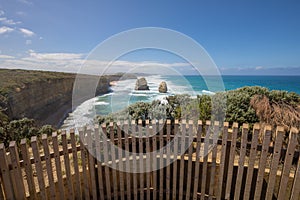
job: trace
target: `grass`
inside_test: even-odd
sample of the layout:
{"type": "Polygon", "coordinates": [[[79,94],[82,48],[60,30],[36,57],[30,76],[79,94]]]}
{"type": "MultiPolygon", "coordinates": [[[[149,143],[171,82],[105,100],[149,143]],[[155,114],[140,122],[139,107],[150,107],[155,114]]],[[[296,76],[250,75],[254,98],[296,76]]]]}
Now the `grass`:
{"type": "Polygon", "coordinates": [[[0,94],[7,96],[8,93],[13,90],[17,90],[18,88],[22,88],[26,87],[27,84],[30,84],[36,82],[45,81],[49,81],[54,79],[73,78],[75,77],[75,74],[65,73],[60,72],[36,71],[31,70],[9,69],[0,69],[0,94]]]}

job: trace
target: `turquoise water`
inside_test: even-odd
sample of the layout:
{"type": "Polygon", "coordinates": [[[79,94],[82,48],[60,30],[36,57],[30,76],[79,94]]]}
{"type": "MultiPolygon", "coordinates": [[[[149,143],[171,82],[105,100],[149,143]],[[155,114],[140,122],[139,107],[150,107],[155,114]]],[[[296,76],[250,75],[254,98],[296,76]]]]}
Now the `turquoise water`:
{"type": "Polygon", "coordinates": [[[199,76],[164,76],[154,75],[146,77],[150,91],[135,91],[134,89],[136,80],[134,79],[124,80],[117,82],[117,85],[112,87],[113,92],[108,94],[96,97],[85,102],[75,109],[64,122],[63,128],[67,128],[74,127],[76,123],[79,126],[88,124],[97,115],[106,115],[112,112],[115,112],[125,108],[129,105],[139,101],[148,102],[155,100],[165,101],[165,97],[176,94],[190,94],[192,97],[200,94],[213,94],[214,92],[226,90],[231,90],[246,86],[259,86],[266,87],[273,90],[284,90],[300,94],[300,76],[223,76],[222,79],[213,76],[207,77],[205,79],[199,76]],[[161,81],[166,81],[168,86],[168,93],[164,94],[158,92],[158,86],[161,81]]]}

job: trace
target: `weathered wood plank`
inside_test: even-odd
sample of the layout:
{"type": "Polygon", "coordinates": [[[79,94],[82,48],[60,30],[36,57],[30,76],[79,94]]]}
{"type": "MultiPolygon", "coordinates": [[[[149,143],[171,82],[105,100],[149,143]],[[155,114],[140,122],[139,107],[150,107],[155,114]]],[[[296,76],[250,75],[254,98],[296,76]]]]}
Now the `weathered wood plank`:
{"type": "Polygon", "coordinates": [[[170,174],[170,156],[171,152],[170,143],[171,125],[171,120],[167,120],[166,125],[167,132],[167,136],[166,140],[167,142],[167,146],[165,147],[166,151],[166,161],[167,165],[166,172],[166,199],[169,200],[170,198],[170,177],[171,179],[170,174]]]}
{"type": "Polygon", "coordinates": [[[134,200],[136,200],[138,199],[138,195],[137,174],[137,157],[136,140],[137,142],[136,135],[136,125],[134,120],[132,120],[131,125],[132,144],[133,162],[132,170],[133,176],[133,192],[134,200]]]}
{"type": "Polygon", "coordinates": [[[286,196],[287,194],[287,185],[289,178],[290,171],[292,164],[293,156],[298,142],[297,141],[298,130],[296,128],[292,127],[290,131],[288,146],[287,152],[285,157],[284,164],[281,177],[280,184],[279,188],[278,199],[285,199],[290,198],[286,196]]]}
{"type": "Polygon", "coordinates": [[[71,173],[71,168],[69,155],[68,151],[68,147],[67,136],[65,131],[62,131],[61,138],[62,136],[62,142],[64,163],[65,167],[66,177],[67,181],[68,179],[67,184],[68,198],[73,199],[74,199],[73,181],[73,179],[71,173]]]}
{"type": "Polygon", "coordinates": [[[9,144],[10,157],[12,166],[12,176],[13,174],[12,180],[12,184],[14,189],[14,193],[15,193],[17,199],[24,199],[26,195],[25,196],[25,191],[23,179],[21,169],[19,163],[19,156],[16,143],[15,141],[11,141],[9,144]]]}
{"type": "Polygon", "coordinates": [[[52,139],[54,155],[56,170],[57,177],[58,181],[59,195],[60,199],[64,199],[65,197],[64,186],[62,176],[62,170],[60,156],[58,142],[57,134],[58,133],[54,132],[52,134],[52,139]]]}
{"type": "Polygon", "coordinates": [[[119,122],[117,122],[116,126],[117,130],[118,142],[118,156],[119,164],[117,168],[118,168],[119,177],[120,183],[120,188],[121,200],[125,200],[125,190],[124,181],[125,183],[124,177],[125,179],[124,172],[124,168],[122,158],[123,160],[122,149],[122,142],[121,138],[122,138],[121,132],[122,134],[121,123],[119,122]]]}
{"type": "Polygon", "coordinates": [[[151,185],[150,180],[151,182],[151,161],[150,152],[151,154],[150,147],[150,140],[149,138],[151,137],[149,127],[149,120],[146,120],[146,136],[145,134],[146,140],[146,171],[146,178],[147,194],[146,199],[150,199],[151,198],[150,193],[150,189],[151,185]]]}
{"type": "Polygon", "coordinates": [[[254,124],[252,137],[250,154],[249,158],[249,162],[248,164],[246,181],[244,195],[244,199],[247,200],[250,198],[251,184],[252,184],[253,174],[255,162],[255,160],[257,152],[258,134],[259,134],[260,128],[259,124],[254,124]]]}
{"type": "Polygon", "coordinates": [[[43,134],[42,137],[42,141],[44,153],[45,157],[46,165],[47,174],[49,183],[49,192],[50,190],[49,197],[51,199],[56,199],[56,193],[54,179],[52,167],[52,164],[50,154],[49,147],[48,138],[46,134],[43,134]]]}
{"type": "Polygon", "coordinates": [[[226,155],[227,148],[228,132],[229,123],[228,122],[224,122],[223,126],[222,143],[221,156],[219,172],[218,189],[217,199],[220,200],[222,195],[223,184],[226,184],[226,179],[224,182],[224,175],[226,155]]]}
{"type": "Polygon", "coordinates": [[[277,174],[281,151],[284,134],[284,128],[282,127],[277,127],[276,134],[274,149],[271,165],[270,173],[269,176],[267,189],[266,194],[266,200],[272,200],[274,192],[274,189],[276,181],[277,174]]]}
{"type": "Polygon", "coordinates": [[[102,130],[103,145],[104,153],[104,158],[105,170],[106,190],[107,198],[110,199],[112,198],[111,189],[110,176],[110,172],[108,164],[108,155],[109,157],[108,148],[108,143],[107,132],[106,128],[107,128],[105,124],[104,124],[101,126],[102,130]]]}
{"type": "Polygon", "coordinates": [[[188,159],[187,174],[186,191],[186,200],[192,199],[191,198],[191,194],[192,196],[191,189],[192,181],[191,183],[192,177],[192,159],[193,147],[192,143],[193,139],[193,121],[191,120],[189,120],[188,125],[188,140],[187,144],[189,145],[188,150],[188,159]]]}
{"type": "Polygon", "coordinates": [[[103,141],[101,146],[100,144],[100,138],[99,125],[95,126],[95,143],[96,153],[97,163],[98,181],[98,186],[100,199],[103,200],[105,199],[105,192],[103,182],[104,184],[105,180],[103,177],[103,170],[104,170],[102,166],[102,152],[104,151],[103,148],[103,141]]]}
{"type": "Polygon", "coordinates": [[[230,150],[229,160],[228,164],[227,181],[226,186],[225,199],[230,199],[230,195],[232,183],[233,173],[233,168],[235,156],[236,144],[237,135],[238,129],[238,125],[237,123],[233,123],[232,132],[232,140],[230,150]]]}
{"type": "Polygon", "coordinates": [[[114,126],[114,122],[110,122],[109,126],[110,130],[110,143],[109,148],[110,146],[111,160],[111,165],[112,177],[113,195],[114,199],[117,199],[118,187],[118,183],[116,169],[116,156],[115,141],[114,126]]]}
{"type": "Polygon", "coordinates": [[[83,129],[81,129],[79,130],[80,142],[80,147],[81,159],[82,167],[83,183],[83,187],[84,199],[90,199],[89,184],[88,178],[87,165],[87,159],[86,161],[87,156],[87,152],[86,148],[87,144],[86,141],[86,137],[85,133],[83,129]]]}
{"type": "Polygon", "coordinates": [[[91,128],[90,126],[86,131],[87,138],[88,152],[88,159],[89,173],[91,187],[90,189],[92,193],[92,198],[95,200],[97,199],[97,189],[95,175],[95,159],[94,157],[95,153],[95,149],[93,143],[94,143],[93,134],[92,132],[94,132],[91,128]]]}
{"type": "Polygon", "coordinates": [[[71,143],[72,151],[73,162],[74,170],[74,174],[75,178],[74,179],[75,193],[75,197],[76,199],[80,199],[82,198],[81,193],[80,175],[79,171],[78,160],[78,154],[76,146],[76,142],[74,129],[71,129],[70,132],[71,143]]]}
{"type": "Polygon", "coordinates": [[[179,121],[177,120],[175,120],[174,123],[174,134],[175,136],[173,140],[174,151],[173,164],[173,176],[172,199],[176,199],[177,193],[177,163],[178,151],[179,143],[178,145],[179,137],[178,129],[179,125],[179,121]]]}
{"type": "Polygon", "coordinates": [[[238,164],[238,171],[237,175],[236,182],[235,190],[234,199],[240,199],[240,195],[241,191],[242,182],[244,170],[244,166],[245,158],[247,148],[247,140],[248,136],[249,126],[248,124],[243,124],[241,140],[241,144],[240,153],[238,164]]]}
{"type": "Polygon", "coordinates": [[[267,125],[265,128],[264,133],[265,134],[263,140],[263,146],[260,158],[259,165],[258,174],[256,182],[256,186],[255,190],[254,199],[258,199],[257,200],[261,199],[261,195],[264,178],[265,172],[266,163],[268,154],[268,149],[270,145],[271,133],[271,126],[267,125]]]}
{"type": "Polygon", "coordinates": [[[186,128],[186,120],[182,120],[181,125],[181,130],[180,147],[180,156],[181,154],[180,163],[180,170],[179,168],[180,173],[179,178],[180,178],[179,183],[179,199],[183,199],[183,194],[184,182],[184,165],[185,147],[185,141],[187,133],[186,128]]]}
{"type": "Polygon", "coordinates": [[[125,158],[126,156],[125,168],[127,173],[126,174],[126,187],[127,199],[131,199],[131,180],[130,167],[131,167],[129,158],[130,158],[129,140],[129,128],[128,121],[124,121],[123,127],[125,138],[125,158]]]}
{"type": "Polygon", "coordinates": [[[159,182],[159,199],[163,199],[164,195],[163,178],[161,177],[164,177],[164,169],[163,171],[164,165],[164,160],[163,156],[164,152],[163,153],[164,141],[164,137],[163,139],[164,131],[164,125],[163,120],[159,120],[159,126],[158,124],[159,132],[159,146],[160,150],[159,163],[159,177],[160,175],[159,182]]]}
{"type": "Polygon", "coordinates": [[[39,186],[41,197],[43,199],[47,199],[47,194],[45,186],[43,171],[42,163],[41,162],[39,149],[37,141],[37,137],[35,136],[31,138],[31,145],[35,162],[35,164],[37,175],[39,186]]]}
{"type": "Polygon", "coordinates": [[[214,195],[215,181],[216,164],[217,152],[217,142],[219,135],[219,123],[220,122],[216,121],[214,123],[213,129],[212,142],[212,153],[211,170],[210,178],[209,191],[209,199],[211,200],[214,195]]]}
{"type": "Polygon", "coordinates": [[[199,184],[199,180],[200,170],[199,168],[200,164],[201,148],[201,144],[202,126],[202,121],[200,120],[198,120],[197,127],[197,134],[196,149],[196,153],[195,170],[195,174],[193,186],[193,200],[197,200],[197,196],[199,184]]]}
{"type": "Polygon", "coordinates": [[[202,155],[203,159],[202,179],[201,188],[201,200],[203,200],[205,199],[206,185],[207,175],[208,157],[209,139],[210,136],[209,131],[211,123],[210,121],[206,121],[205,135],[204,144],[204,150],[202,155]]]}
{"type": "Polygon", "coordinates": [[[152,120],[152,129],[150,129],[150,134],[154,136],[152,137],[153,153],[152,161],[153,177],[153,200],[156,200],[157,198],[157,152],[158,154],[157,147],[157,128],[156,121],[154,120],[152,120]]]}
{"type": "Polygon", "coordinates": [[[32,199],[37,199],[36,194],[36,190],[33,175],[33,171],[32,166],[30,161],[30,157],[28,151],[27,138],[26,140],[25,138],[21,140],[20,146],[23,159],[26,176],[26,178],[28,186],[30,197],[32,199]]]}
{"type": "Polygon", "coordinates": [[[144,192],[143,192],[145,187],[143,186],[145,185],[144,180],[144,170],[143,153],[143,140],[144,134],[142,124],[142,120],[138,120],[138,133],[137,135],[139,143],[138,142],[139,148],[139,157],[138,161],[139,171],[140,178],[139,179],[140,183],[139,181],[140,196],[140,200],[144,200],[144,192]]]}
{"type": "Polygon", "coordinates": [[[300,198],[300,155],[298,158],[298,164],[295,174],[294,181],[292,189],[291,200],[299,200],[300,198]]]}
{"type": "Polygon", "coordinates": [[[1,159],[0,166],[3,184],[4,194],[6,198],[7,199],[11,200],[15,199],[15,198],[11,181],[8,164],[7,161],[6,152],[5,147],[3,143],[1,143],[0,146],[0,157],[1,159]]]}

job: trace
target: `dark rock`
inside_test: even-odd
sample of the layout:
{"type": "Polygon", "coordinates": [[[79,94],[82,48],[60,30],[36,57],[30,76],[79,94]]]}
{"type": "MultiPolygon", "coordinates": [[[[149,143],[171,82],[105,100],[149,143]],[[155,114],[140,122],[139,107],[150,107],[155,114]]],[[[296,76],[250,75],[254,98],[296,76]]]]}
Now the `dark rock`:
{"type": "Polygon", "coordinates": [[[135,87],[135,90],[149,90],[149,85],[148,87],[147,82],[145,78],[143,77],[138,79],[137,79],[135,87]]]}

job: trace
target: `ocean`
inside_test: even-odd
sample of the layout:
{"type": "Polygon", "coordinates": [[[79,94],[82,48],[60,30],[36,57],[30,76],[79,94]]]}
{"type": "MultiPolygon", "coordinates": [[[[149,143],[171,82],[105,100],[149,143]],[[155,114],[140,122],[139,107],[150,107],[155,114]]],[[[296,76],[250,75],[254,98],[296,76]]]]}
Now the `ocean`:
{"type": "Polygon", "coordinates": [[[61,128],[66,129],[77,127],[93,123],[92,121],[95,115],[106,115],[112,112],[115,112],[123,109],[129,105],[139,101],[148,102],[155,100],[164,100],[166,96],[177,94],[188,94],[195,98],[196,95],[207,94],[212,94],[221,90],[231,90],[246,86],[260,86],[268,88],[272,90],[284,90],[300,94],[300,76],[222,76],[222,81],[217,83],[218,77],[206,77],[205,79],[200,76],[168,76],[152,75],[146,77],[150,91],[136,91],[134,90],[136,79],[131,79],[118,81],[116,85],[111,87],[113,92],[93,98],[83,103],[74,110],[65,120],[61,128]],[[168,93],[163,94],[158,92],[158,87],[161,81],[166,81],[168,88],[168,93]]]}

